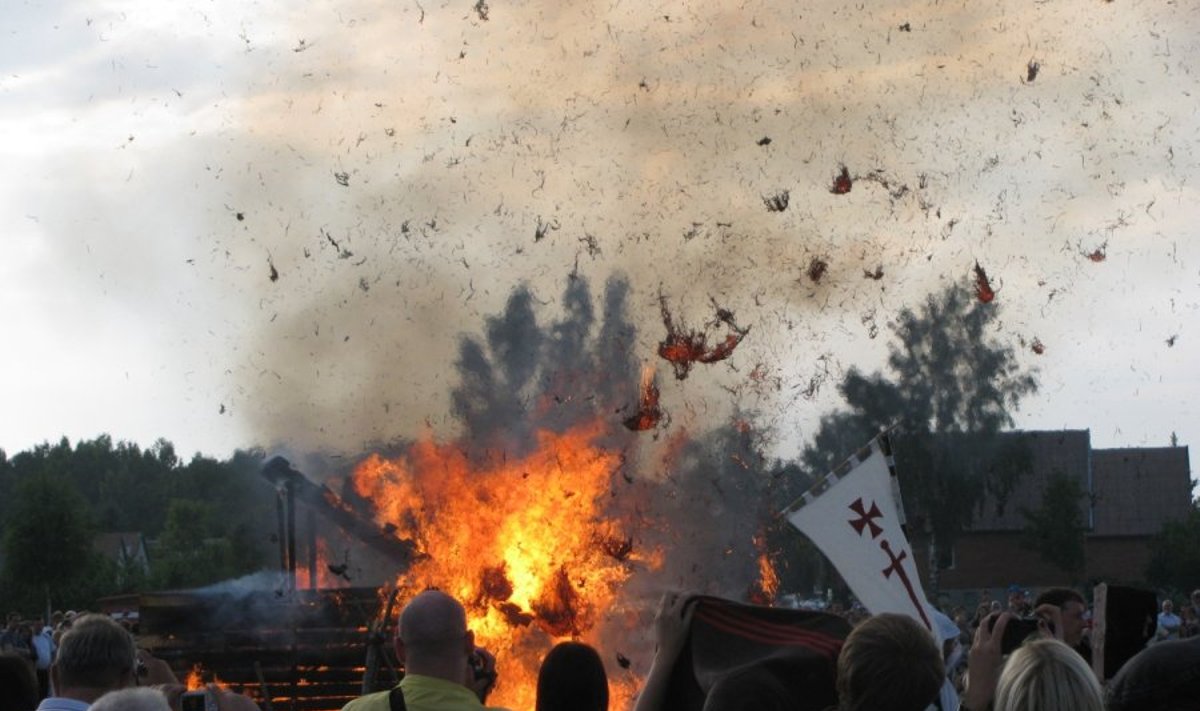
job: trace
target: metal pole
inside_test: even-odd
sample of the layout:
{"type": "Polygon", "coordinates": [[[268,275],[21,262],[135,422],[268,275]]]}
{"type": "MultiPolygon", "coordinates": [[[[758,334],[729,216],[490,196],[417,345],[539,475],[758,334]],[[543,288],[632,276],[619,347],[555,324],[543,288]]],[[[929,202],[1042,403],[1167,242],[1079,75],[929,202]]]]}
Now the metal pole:
{"type": "Polygon", "coordinates": [[[285,485],[287,494],[287,549],[288,571],[288,590],[293,593],[296,589],[296,559],[295,496],[293,483],[289,480],[285,485]]]}

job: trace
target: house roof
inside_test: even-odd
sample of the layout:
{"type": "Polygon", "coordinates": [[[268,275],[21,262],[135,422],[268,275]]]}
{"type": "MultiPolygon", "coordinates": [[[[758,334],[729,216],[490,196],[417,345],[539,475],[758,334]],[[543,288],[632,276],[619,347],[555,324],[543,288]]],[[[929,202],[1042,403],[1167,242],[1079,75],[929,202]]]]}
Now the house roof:
{"type": "Polygon", "coordinates": [[[1093,493],[1095,524],[1093,535],[1157,535],[1165,521],[1183,519],[1190,509],[1192,487],[1189,468],[1188,447],[1162,447],[1155,448],[1100,449],[1092,451],[1094,479],[1093,493]]]}
{"type": "Polygon", "coordinates": [[[141,532],[108,532],[97,534],[93,539],[92,544],[93,550],[116,560],[127,558],[136,558],[139,554],[139,548],[145,544],[141,532]]]}
{"type": "MultiPolygon", "coordinates": [[[[1019,477],[1005,500],[989,497],[977,513],[969,530],[976,531],[1021,531],[1028,525],[1022,510],[1035,510],[1041,507],[1043,492],[1054,475],[1060,474],[1077,480],[1083,492],[1088,493],[1092,491],[1090,465],[1090,434],[1088,430],[1005,432],[997,436],[1019,438],[1029,447],[1031,468],[1019,477]]],[[[1085,526],[1090,525],[1087,497],[1082,497],[1079,503],[1079,511],[1085,526]]]]}

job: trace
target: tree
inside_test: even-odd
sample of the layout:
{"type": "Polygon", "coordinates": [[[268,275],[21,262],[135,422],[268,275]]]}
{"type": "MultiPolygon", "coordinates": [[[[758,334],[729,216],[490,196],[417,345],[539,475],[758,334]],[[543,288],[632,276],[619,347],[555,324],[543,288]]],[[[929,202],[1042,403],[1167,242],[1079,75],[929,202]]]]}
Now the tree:
{"type": "Polygon", "coordinates": [[[1085,561],[1084,534],[1086,530],[1079,504],[1086,495],[1077,479],[1069,477],[1057,470],[1049,479],[1043,491],[1041,505],[1035,510],[1021,509],[1027,523],[1024,533],[1023,545],[1039,554],[1041,558],[1073,576],[1078,575],[1082,571],[1085,561]]]}
{"type": "Polygon", "coordinates": [[[630,359],[633,328],[624,309],[629,286],[622,278],[610,279],[605,288],[603,319],[597,330],[588,281],[574,274],[568,281],[562,297],[562,316],[547,326],[539,325],[533,295],[525,285],[512,290],[503,313],[486,319],[484,342],[474,336],[464,336],[460,341],[456,366],[461,382],[451,393],[453,413],[464,423],[464,443],[476,453],[494,446],[506,448],[511,455],[534,445],[533,431],[540,428],[561,431],[630,402],[617,400],[622,397],[635,398],[638,374],[630,359]]]}
{"type": "Polygon", "coordinates": [[[231,540],[222,535],[218,505],[206,502],[183,499],[172,499],[167,510],[166,525],[158,543],[152,563],[152,581],[157,587],[170,589],[198,586],[218,582],[248,571],[237,569],[231,540]]]}
{"type": "Polygon", "coordinates": [[[15,488],[13,505],[5,529],[3,544],[5,557],[4,578],[10,594],[22,609],[41,609],[47,594],[56,604],[73,605],[92,602],[81,591],[81,582],[87,581],[94,570],[94,555],[91,548],[92,534],[85,500],[75,489],[59,478],[44,475],[24,478],[15,488]]]}
{"type": "Polygon", "coordinates": [[[1152,545],[1152,555],[1145,574],[1149,583],[1163,589],[1184,593],[1194,588],[1200,580],[1200,509],[1194,503],[1189,513],[1183,520],[1166,522],[1152,545]]]}
{"type": "MultiPolygon", "coordinates": [[[[1023,398],[1036,390],[1036,377],[1021,367],[1012,348],[995,339],[991,332],[998,313],[996,304],[975,300],[970,289],[955,285],[929,297],[918,310],[903,309],[893,327],[895,339],[889,350],[887,373],[866,374],[852,368],[838,388],[848,407],[823,417],[812,443],[803,451],[802,460],[812,476],[820,476],[837,466],[846,456],[883,429],[893,428],[892,441],[911,531],[928,533],[931,561],[938,561],[938,546],[949,547],[971,521],[988,493],[1003,500],[1032,457],[1019,438],[996,437],[1003,427],[1012,426],[1011,412],[1023,398]]],[[[936,592],[936,564],[930,566],[932,587],[936,592]]]]}

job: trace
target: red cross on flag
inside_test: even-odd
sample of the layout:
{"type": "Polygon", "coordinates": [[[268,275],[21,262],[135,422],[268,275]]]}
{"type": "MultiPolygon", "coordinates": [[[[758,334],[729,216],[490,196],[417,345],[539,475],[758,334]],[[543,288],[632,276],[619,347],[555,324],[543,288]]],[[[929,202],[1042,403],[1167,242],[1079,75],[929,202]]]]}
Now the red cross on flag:
{"type": "Polygon", "coordinates": [[[791,504],[782,514],[817,546],[836,568],[857,599],[873,614],[888,612],[909,615],[932,630],[931,615],[904,530],[903,507],[886,436],[880,435],[791,504]]]}

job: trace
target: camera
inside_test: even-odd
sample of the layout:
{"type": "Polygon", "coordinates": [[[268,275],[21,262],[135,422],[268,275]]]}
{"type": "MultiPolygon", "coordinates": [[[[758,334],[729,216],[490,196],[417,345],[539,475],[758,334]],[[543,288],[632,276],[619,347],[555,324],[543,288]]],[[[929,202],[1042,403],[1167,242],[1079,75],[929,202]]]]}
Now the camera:
{"type": "MultiPolygon", "coordinates": [[[[1038,633],[1040,624],[1043,620],[1036,616],[1011,617],[1005,627],[1001,645],[1002,654],[1007,655],[1018,648],[1029,637],[1038,633]]],[[[988,630],[992,631],[998,618],[993,616],[988,623],[988,630]]],[[[1046,620],[1046,625],[1049,631],[1053,632],[1054,628],[1052,621],[1046,620]]]]}
{"type": "Polygon", "coordinates": [[[216,711],[217,707],[216,700],[207,690],[186,691],[181,698],[181,711],[216,711]]]}

